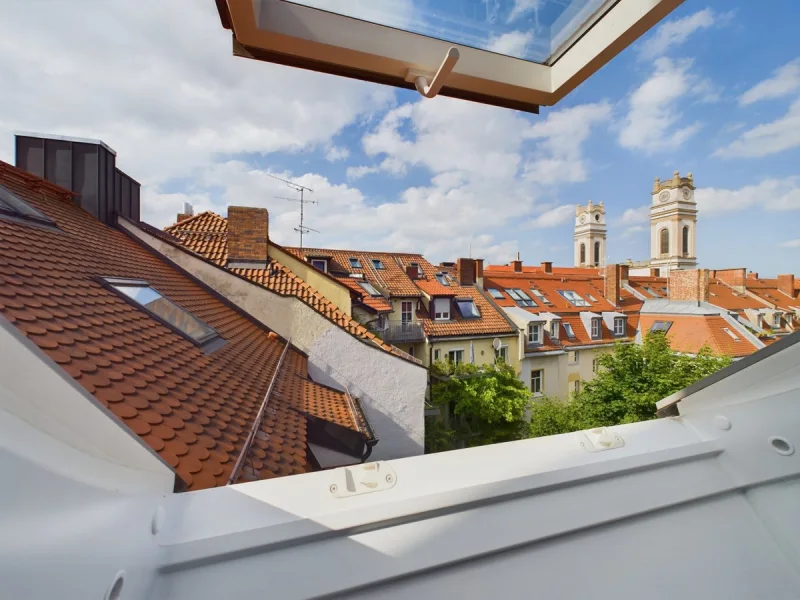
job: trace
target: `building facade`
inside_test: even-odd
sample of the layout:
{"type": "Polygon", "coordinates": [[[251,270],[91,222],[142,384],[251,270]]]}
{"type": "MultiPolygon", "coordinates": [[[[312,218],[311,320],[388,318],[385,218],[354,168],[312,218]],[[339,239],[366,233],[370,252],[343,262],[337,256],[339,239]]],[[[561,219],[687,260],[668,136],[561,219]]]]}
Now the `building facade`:
{"type": "Polygon", "coordinates": [[[574,267],[599,267],[605,265],[606,249],[606,239],[607,235],[604,205],[602,201],[595,205],[590,200],[586,206],[578,205],[576,209],[574,232],[574,267]]]}
{"type": "Polygon", "coordinates": [[[679,171],[675,171],[672,179],[662,181],[656,178],[653,186],[650,213],[651,254],[650,267],[658,270],[657,275],[668,276],[670,271],[677,269],[693,269],[697,267],[696,246],[697,206],[694,196],[695,187],[692,174],[688,173],[686,177],[680,177],[679,171]]]}

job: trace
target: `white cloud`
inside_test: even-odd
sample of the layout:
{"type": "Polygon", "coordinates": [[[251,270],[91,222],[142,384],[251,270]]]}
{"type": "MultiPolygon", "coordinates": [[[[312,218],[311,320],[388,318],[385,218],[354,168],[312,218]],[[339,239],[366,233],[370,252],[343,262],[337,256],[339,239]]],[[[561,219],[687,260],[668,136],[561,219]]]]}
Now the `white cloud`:
{"type": "Polygon", "coordinates": [[[533,12],[538,27],[538,12],[539,8],[542,3],[542,0],[514,0],[514,5],[506,21],[510,23],[526,15],[531,12],[533,12]]]}
{"type": "MultiPolygon", "coordinates": [[[[186,177],[215,163],[221,154],[288,152],[330,147],[332,138],[345,127],[393,103],[395,93],[389,88],[231,56],[230,33],[222,28],[213,3],[192,0],[146,1],[109,0],[98,4],[84,18],[75,19],[75,2],[68,0],[47,1],[45,10],[32,10],[30,3],[12,3],[4,7],[0,27],[0,81],[4,82],[0,100],[0,157],[11,159],[13,130],[29,130],[102,139],[118,152],[118,165],[146,185],[157,186],[170,179],[186,177]]],[[[149,218],[161,209],[153,203],[158,194],[145,193],[143,216],[149,218]]]]}
{"type": "Polygon", "coordinates": [[[800,59],[797,59],[776,70],[771,77],[760,82],[742,94],[739,99],[739,104],[743,106],[749,105],[762,100],[777,98],[792,94],[800,90],[800,59]]]}
{"type": "Polygon", "coordinates": [[[595,126],[605,123],[610,119],[611,109],[609,103],[602,103],[582,105],[550,113],[545,120],[537,122],[523,134],[526,139],[539,140],[538,151],[525,163],[525,179],[541,185],[549,185],[568,182],[578,182],[586,180],[587,174],[582,155],[582,145],[587,140],[595,126]]]}
{"type": "Polygon", "coordinates": [[[379,167],[369,166],[363,165],[365,166],[356,166],[348,167],[346,171],[346,175],[349,180],[357,180],[362,178],[367,175],[379,172],[380,171],[379,167]]]}
{"type": "Polygon", "coordinates": [[[517,31],[508,32],[490,40],[487,49],[491,51],[506,55],[520,57],[525,56],[525,52],[528,46],[535,36],[532,30],[527,32],[517,31]]]}
{"type": "Polygon", "coordinates": [[[551,228],[569,222],[574,216],[576,208],[572,205],[561,205],[547,211],[538,216],[530,221],[527,225],[533,228],[551,228]]]}
{"type": "Polygon", "coordinates": [[[795,148],[800,147],[800,97],[793,102],[786,114],[771,122],[759,125],[742,133],[739,137],[727,146],[717,149],[714,154],[723,157],[762,157],[778,153],[795,148]]]}
{"type": "Polygon", "coordinates": [[[330,162],[334,162],[346,159],[350,156],[350,152],[347,148],[338,146],[331,146],[327,151],[325,157],[330,162]]]}
{"type": "Polygon", "coordinates": [[[782,179],[766,179],[758,184],[746,186],[736,190],[711,188],[698,188],[695,193],[699,211],[701,215],[718,214],[739,211],[754,207],[759,208],[772,212],[779,211],[800,210],[800,177],[795,176],[782,179]]]}
{"type": "Polygon", "coordinates": [[[780,246],[786,248],[800,248],[800,238],[798,239],[786,241],[781,243],[780,246]]]}
{"type": "Polygon", "coordinates": [[[631,224],[644,223],[650,221],[650,205],[645,205],[640,207],[626,209],[623,214],[620,220],[621,224],[631,224]]]}
{"type": "Polygon", "coordinates": [[[729,21],[733,17],[733,13],[717,13],[709,8],[702,10],[682,18],[667,21],[658,27],[652,36],[643,41],[639,48],[641,59],[650,60],[665,54],[669,49],[683,44],[695,33],[729,21]]]}
{"type": "Polygon", "coordinates": [[[692,65],[691,60],[674,61],[668,58],[662,57],[655,60],[655,72],[630,96],[628,114],[619,133],[619,142],[624,148],[640,150],[648,154],[662,150],[669,150],[677,148],[699,131],[702,125],[696,122],[685,126],[680,125],[682,117],[679,107],[686,99],[696,93],[697,78],[688,71],[692,65]]]}

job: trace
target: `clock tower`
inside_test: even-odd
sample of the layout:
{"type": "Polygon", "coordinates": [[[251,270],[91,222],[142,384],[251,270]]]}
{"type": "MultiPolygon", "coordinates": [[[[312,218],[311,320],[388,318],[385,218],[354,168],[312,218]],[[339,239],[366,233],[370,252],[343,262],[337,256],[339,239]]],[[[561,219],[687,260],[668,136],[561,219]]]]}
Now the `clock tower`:
{"type": "Polygon", "coordinates": [[[686,177],[680,177],[679,171],[675,171],[672,178],[664,181],[656,177],[653,188],[650,213],[651,231],[651,257],[650,266],[659,270],[660,276],[665,277],[674,269],[693,269],[697,266],[695,241],[696,237],[697,205],[694,196],[695,188],[692,174],[688,173],[686,177]]]}
{"type": "Polygon", "coordinates": [[[596,205],[589,201],[586,206],[577,205],[574,233],[574,266],[579,267],[590,267],[595,266],[599,267],[605,265],[606,239],[606,225],[604,205],[602,201],[596,205]]]}

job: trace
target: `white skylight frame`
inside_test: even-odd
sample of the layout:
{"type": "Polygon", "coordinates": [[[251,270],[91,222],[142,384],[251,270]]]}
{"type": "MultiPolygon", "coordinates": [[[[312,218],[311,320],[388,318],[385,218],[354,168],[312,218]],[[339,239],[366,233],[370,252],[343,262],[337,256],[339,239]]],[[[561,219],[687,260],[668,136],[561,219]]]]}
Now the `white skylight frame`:
{"type": "Polygon", "coordinates": [[[368,294],[373,297],[381,297],[382,295],[370,282],[366,281],[358,281],[358,285],[368,294]]]}
{"type": "Polygon", "coordinates": [[[430,88],[436,88],[434,77],[455,49],[456,61],[444,78],[438,94],[537,113],[539,105],[554,105],[677,7],[684,0],[619,0],[607,3],[568,37],[544,64],[540,64],[364,21],[322,10],[279,0],[227,0],[218,3],[222,25],[234,31],[233,51],[235,55],[411,89],[419,89],[416,79],[422,75],[430,88]]]}

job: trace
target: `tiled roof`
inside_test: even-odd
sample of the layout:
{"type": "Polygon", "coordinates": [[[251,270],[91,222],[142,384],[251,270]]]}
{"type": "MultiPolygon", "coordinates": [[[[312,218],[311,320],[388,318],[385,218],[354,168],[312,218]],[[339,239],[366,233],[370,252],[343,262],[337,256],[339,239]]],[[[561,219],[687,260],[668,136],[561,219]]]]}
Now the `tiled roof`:
{"type": "Polygon", "coordinates": [[[665,298],[669,297],[668,292],[668,279],[664,278],[630,276],[628,282],[629,286],[641,294],[646,298],[665,298]]]}
{"type": "Polygon", "coordinates": [[[516,302],[509,296],[506,290],[516,288],[521,289],[538,305],[532,308],[532,312],[547,311],[555,313],[577,313],[585,311],[604,312],[614,311],[615,307],[602,295],[602,280],[569,278],[552,275],[541,275],[519,274],[499,276],[485,274],[484,287],[497,289],[503,293],[503,299],[494,299],[500,306],[516,306],[516,302]],[[590,304],[586,307],[576,307],[559,293],[559,291],[571,290],[578,294],[590,304]],[[544,304],[532,293],[531,289],[538,289],[551,304],[544,304]],[[589,299],[590,294],[596,301],[589,299]]]}
{"type": "Polygon", "coordinates": [[[427,335],[431,337],[439,337],[500,334],[504,335],[516,333],[516,329],[506,319],[481,293],[475,286],[460,286],[453,282],[450,287],[457,298],[472,298],[482,317],[463,319],[456,309],[451,310],[451,320],[445,321],[437,321],[431,318],[429,312],[423,311],[417,311],[417,319],[421,323],[427,335]]]}
{"type": "MultiPolygon", "coordinates": [[[[394,347],[383,342],[365,327],[357,322],[295,274],[286,266],[271,258],[267,269],[231,269],[231,271],[278,294],[296,297],[325,317],[348,332],[386,351],[407,359],[407,355],[394,347]]],[[[166,232],[173,236],[177,241],[188,249],[201,255],[224,267],[227,260],[227,220],[211,212],[205,212],[165,228],[166,232]]]]}
{"type": "Polygon", "coordinates": [[[428,296],[455,296],[457,287],[455,286],[446,286],[435,280],[417,280],[413,283],[428,296]]]}
{"type": "Polygon", "coordinates": [[[730,287],[720,282],[709,282],[709,303],[727,310],[762,309],[766,308],[765,304],[757,299],[740,292],[734,290],[730,287]]]}
{"type": "MultiPolygon", "coordinates": [[[[0,312],[14,325],[168,463],[192,490],[226,484],[274,375],[286,342],[252,320],[121,232],[104,225],[70,201],[68,193],[0,161],[0,180],[11,192],[58,223],[56,230],[0,219],[0,312]],[[164,295],[215,329],[227,343],[208,353],[95,279],[102,276],[145,280],[164,295]]],[[[361,424],[347,408],[346,395],[312,383],[304,370],[305,358],[293,349],[287,353],[288,366],[283,366],[277,381],[281,397],[271,397],[261,428],[248,453],[247,478],[268,478],[309,471],[305,418],[293,408],[300,406],[320,417],[359,431],[361,424]]]]}
{"type": "MultiPolygon", "coordinates": [[[[484,268],[484,272],[490,271],[498,275],[507,273],[526,274],[532,274],[537,275],[542,274],[546,274],[541,266],[531,265],[522,265],[522,272],[515,272],[512,264],[504,265],[489,265],[484,268]]],[[[597,277],[602,275],[602,269],[597,267],[593,268],[581,267],[552,267],[550,272],[554,275],[577,276],[597,277]]]]}
{"type": "Polygon", "coordinates": [[[382,296],[373,296],[367,293],[357,282],[362,280],[349,277],[337,277],[336,279],[351,290],[356,297],[354,301],[377,313],[387,313],[392,311],[392,306],[390,302],[382,296]]]}
{"type": "Polygon", "coordinates": [[[737,357],[746,356],[754,352],[758,349],[743,335],[737,331],[722,316],[712,315],[659,315],[643,314],[641,318],[641,328],[642,334],[647,334],[655,321],[672,321],[672,325],[668,331],[667,336],[673,350],[684,353],[695,354],[704,346],[709,346],[714,353],[737,357]],[[730,329],[740,340],[736,341],[724,329],[730,329]]]}

